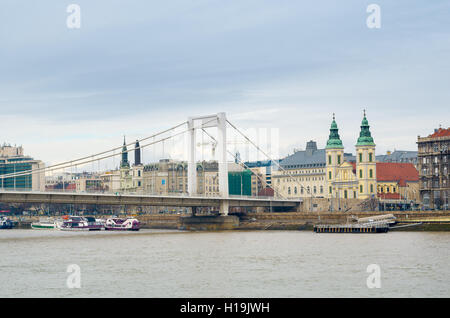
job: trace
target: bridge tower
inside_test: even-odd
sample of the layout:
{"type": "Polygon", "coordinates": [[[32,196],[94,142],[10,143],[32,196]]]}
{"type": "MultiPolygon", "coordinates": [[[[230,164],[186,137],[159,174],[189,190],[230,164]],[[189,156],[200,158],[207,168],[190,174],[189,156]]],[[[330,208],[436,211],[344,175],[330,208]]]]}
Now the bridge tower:
{"type": "MultiPolygon", "coordinates": [[[[228,166],[226,158],[227,154],[226,146],[227,142],[226,133],[226,114],[223,112],[208,116],[194,117],[189,117],[188,122],[189,135],[188,150],[188,192],[190,196],[195,196],[197,193],[197,182],[196,159],[196,129],[208,128],[213,127],[217,127],[218,134],[217,137],[217,145],[216,147],[218,156],[219,184],[219,195],[223,198],[228,198],[229,194],[228,181],[228,166]]],[[[220,207],[220,213],[224,215],[228,215],[228,207],[229,205],[227,200],[222,200],[222,203],[220,207]]]]}

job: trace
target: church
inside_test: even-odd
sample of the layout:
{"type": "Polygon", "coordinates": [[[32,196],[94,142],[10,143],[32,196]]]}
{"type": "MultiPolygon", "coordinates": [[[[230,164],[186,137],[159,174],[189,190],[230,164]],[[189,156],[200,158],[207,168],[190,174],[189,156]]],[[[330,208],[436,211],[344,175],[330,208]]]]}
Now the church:
{"type": "Polygon", "coordinates": [[[401,202],[412,201],[416,202],[419,201],[419,192],[418,187],[419,183],[418,172],[414,165],[410,163],[377,162],[375,154],[375,143],[370,131],[370,127],[364,110],[364,115],[361,123],[359,136],[356,143],[356,156],[352,158],[348,156],[344,153],[344,148],[338,132],[338,127],[333,113],[333,120],[331,125],[329,138],[325,147],[326,157],[326,178],[327,198],[352,199],[360,199],[364,200],[368,199],[377,198],[386,203],[395,205],[401,202]]]}
{"type": "Polygon", "coordinates": [[[377,194],[377,175],[376,171],[377,167],[375,157],[375,144],[370,131],[370,127],[364,110],[364,116],[361,125],[360,134],[356,144],[356,158],[355,162],[344,161],[344,147],[338,132],[338,127],[333,113],[333,120],[331,125],[329,138],[325,147],[326,157],[326,186],[328,198],[359,199],[375,198],[377,194]]]}

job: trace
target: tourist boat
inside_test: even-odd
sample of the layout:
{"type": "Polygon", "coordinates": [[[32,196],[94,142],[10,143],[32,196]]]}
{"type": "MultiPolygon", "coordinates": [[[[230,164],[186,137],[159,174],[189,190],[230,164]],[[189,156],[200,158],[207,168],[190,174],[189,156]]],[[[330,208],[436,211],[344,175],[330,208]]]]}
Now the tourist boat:
{"type": "Polygon", "coordinates": [[[35,222],[31,223],[31,228],[36,229],[55,229],[56,227],[56,222],[54,219],[50,218],[42,218],[37,222],[35,222]]]}
{"type": "Polygon", "coordinates": [[[73,216],[69,216],[64,218],[62,222],[57,223],[57,229],[64,231],[87,231],[104,230],[104,222],[99,221],[92,217],[73,216]]]}
{"type": "Polygon", "coordinates": [[[138,231],[140,227],[140,223],[137,219],[133,218],[122,218],[115,217],[111,218],[107,218],[105,225],[105,230],[121,230],[138,231]]]}
{"type": "Polygon", "coordinates": [[[14,225],[13,221],[6,217],[0,217],[0,229],[12,229],[14,225]]]}

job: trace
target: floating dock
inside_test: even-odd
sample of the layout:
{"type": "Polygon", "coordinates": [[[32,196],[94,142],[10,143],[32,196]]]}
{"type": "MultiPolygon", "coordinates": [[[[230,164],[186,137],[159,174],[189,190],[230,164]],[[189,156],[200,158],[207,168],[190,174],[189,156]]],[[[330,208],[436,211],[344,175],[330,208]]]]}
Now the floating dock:
{"type": "Polygon", "coordinates": [[[389,225],[386,223],[381,223],[379,224],[329,224],[315,225],[313,231],[317,233],[385,233],[389,231],[389,225]]]}

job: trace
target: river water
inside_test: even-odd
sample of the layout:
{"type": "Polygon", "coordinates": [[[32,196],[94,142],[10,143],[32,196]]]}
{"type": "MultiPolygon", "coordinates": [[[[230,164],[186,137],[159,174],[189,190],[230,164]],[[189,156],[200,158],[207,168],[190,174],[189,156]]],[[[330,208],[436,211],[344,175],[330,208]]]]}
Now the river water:
{"type": "Polygon", "coordinates": [[[318,234],[307,231],[191,232],[156,230],[143,230],[134,233],[106,232],[65,232],[53,230],[0,230],[0,297],[450,297],[450,232],[392,232],[385,234],[318,234]],[[380,288],[368,288],[366,281],[373,272],[367,273],[367,266],[376,263],[380,270],[380,288]],[[80,288],[67,288],[67,280],[73,274],[66,271],[71,264],[76,264],[80,270],[80,288]]]}

